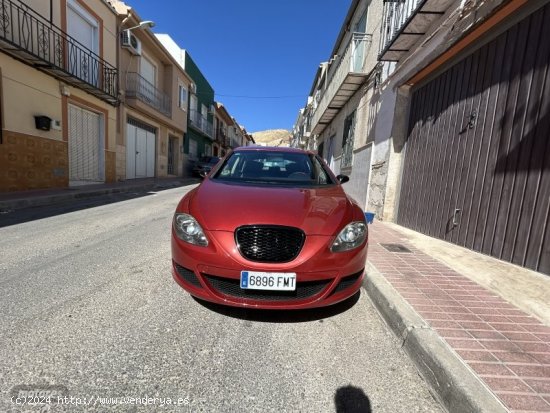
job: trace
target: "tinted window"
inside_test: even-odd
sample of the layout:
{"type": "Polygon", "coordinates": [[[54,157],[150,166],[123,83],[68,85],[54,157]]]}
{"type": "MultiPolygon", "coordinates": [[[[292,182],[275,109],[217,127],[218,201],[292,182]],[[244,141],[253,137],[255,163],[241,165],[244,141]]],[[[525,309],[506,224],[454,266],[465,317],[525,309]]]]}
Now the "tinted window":
{"type": "Polygon", "coordinates": [[[212,179],[235,182],[254,183],[264,183],[297,186],[314,186],[335,184],[322,164],[315,156],[304,153],[259,151],[239,151],[232,153],[212,179]]]}

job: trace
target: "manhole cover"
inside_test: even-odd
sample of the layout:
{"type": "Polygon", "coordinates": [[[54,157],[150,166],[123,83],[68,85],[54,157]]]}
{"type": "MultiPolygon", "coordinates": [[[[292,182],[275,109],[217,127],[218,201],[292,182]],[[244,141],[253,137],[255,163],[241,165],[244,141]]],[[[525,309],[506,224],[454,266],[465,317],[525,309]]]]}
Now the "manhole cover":
{"type": "Polygon", "coordinates": [[[401,244],[380,244],[381,246],[390,252],[409,253],[411,253],[411,251],[407,248],[401,244]]]}

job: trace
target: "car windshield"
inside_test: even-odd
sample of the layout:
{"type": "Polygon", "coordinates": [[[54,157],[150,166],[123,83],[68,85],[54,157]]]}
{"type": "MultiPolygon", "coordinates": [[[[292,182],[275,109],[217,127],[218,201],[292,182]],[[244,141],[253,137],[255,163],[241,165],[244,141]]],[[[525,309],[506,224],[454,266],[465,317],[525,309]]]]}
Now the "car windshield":
{"type": "Polygon", "coordinates": [[[278,184],[288,186],[310,186],[331,185],[335,183],[321,162],[316,156],[307,153],[270,151],[236,151],[230,155],[212,179],[221,181],[260,184],[278,184]]]}

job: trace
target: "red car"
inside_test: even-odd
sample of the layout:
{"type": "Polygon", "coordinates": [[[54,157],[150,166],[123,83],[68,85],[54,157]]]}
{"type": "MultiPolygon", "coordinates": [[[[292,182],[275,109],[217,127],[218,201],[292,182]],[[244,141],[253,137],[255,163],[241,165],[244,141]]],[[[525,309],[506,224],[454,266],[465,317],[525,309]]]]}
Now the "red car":
{"type": "Polygon", "coordinates": [[[341,184],[349,179],[345,175],[334,176],[323,160],[314,153],[290,148],[246,147],[236,149],[217,165],[200,185],[184,196],[178,205],[173,219],[172,240],[173,277],[184,289],[197,298],[224,305],[270,309],[301,309],[331,305],[349,298],[359,290],[363,277],[367,252],[367,227],[363,211],[353,200],[346,196],[341,184]]]}

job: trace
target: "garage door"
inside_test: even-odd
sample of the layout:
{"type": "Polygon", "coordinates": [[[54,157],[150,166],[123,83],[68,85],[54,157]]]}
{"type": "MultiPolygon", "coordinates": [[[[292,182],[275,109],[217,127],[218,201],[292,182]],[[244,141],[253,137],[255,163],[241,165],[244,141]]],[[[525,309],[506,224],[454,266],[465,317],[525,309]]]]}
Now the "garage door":
{"type": "Polygon", "coordinates": [[[154,177],[155,163],[155,144],[156,128],[138,121],[129,120],[127,126],[127,143],[126,147],[127,151],[126,174],[126,178],[130,179],[150,177],[154,177]]]}
{"type": "Polygon", "coordinates": [[[520,22],[413,93],[410,121],[398,215],[398,223],[416,230],[501,259],[545,273],[550,275],[550,137],[550,6],[546,6],[520,22]]]}
{"type": "Polygon", "coordinates": [[[69,122],[69,135],[68,139],[69,157],[69,176],[71,185],[78,185],[90,183],[104,182],[104,140],[101,129],[101,115],[70,104],[68,107],[69,122]]]}

